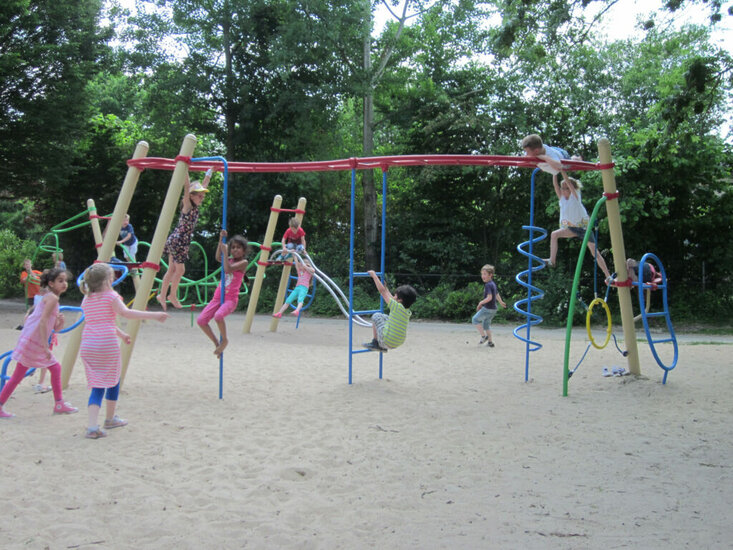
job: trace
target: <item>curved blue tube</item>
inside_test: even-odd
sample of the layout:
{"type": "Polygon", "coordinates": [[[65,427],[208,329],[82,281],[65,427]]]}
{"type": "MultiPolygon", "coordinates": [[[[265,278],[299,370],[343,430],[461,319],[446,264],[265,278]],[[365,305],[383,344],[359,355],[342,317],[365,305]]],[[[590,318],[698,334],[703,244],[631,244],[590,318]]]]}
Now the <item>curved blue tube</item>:
{"type": "Polygon", "coordinates": [[[77,312],[81,313],[81,315],[74,324],[61,330],[56,333],[58,334],[63,334],[72,331],[84,321],[84,315],[83,311],[81,307],[71,306],[61,306],[59,309],[60,312],[67,311],[77,312]]]}
{"type": "Polygon", "coordinates": [[[645,253],[639,263],[638,273],[643,275],[643,266],[648,260],[652,260],[657,266],[657,272],[661,274],[662,280],[661,284],[657,285],[648,284],[641,281],[637,281],[633,283],[638,289],[639,300],[643,324],[649,346],[658,365],[665,371],[662,384],[665,384],[669,371],[675,368],[678,360],[678,345],[674,329],[671,321],[668,304],[667,283],[666,271],[660,259],[652,253],[645,253]],[[662,290],[663,304],[663,311],[655,312],[646,312],[645,293],[645,289],[653,289],[662,290]],[[664,317],[669,334],[669,338],[660,338],[655,340],[650,333],[649,324],[649,317],[663,317],[664,317]],[[670,341],[673,345],[673,358],[670,365],[666,365],[659,356],[656,349],[656,344],[666,343],[670,341]]]}
{"type": "Polygon", "coordinates": [[[7,368],[9,364],[12,359],[11,355],[12,355],[13,350],[4,353],[0,356],[0,360],[4,359],[0,373],[0,389],[1,391],[6,382],[10,377],[7,374],[7,368]]]}

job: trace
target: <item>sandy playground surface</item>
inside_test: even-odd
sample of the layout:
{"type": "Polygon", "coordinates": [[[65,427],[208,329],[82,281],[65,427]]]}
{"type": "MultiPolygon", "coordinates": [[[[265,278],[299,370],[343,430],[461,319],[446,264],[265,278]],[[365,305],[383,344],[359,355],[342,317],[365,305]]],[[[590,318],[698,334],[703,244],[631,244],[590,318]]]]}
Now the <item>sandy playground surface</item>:
{"type": "MultiPolygon", "coordinates": [[[[733,398],[731,394],[732,337],[683,336],[678,367],[670,373],[666,386],[646,344],[639,342],[643,376],[603,377],[601,368],[626,365],[615,350],[591,351],[571,380],[569,397],[562,397],[563,330],[534,330],[544,347],[530,356],[530,383],[524,383],[524,347],[505,325],[495,330],[496,348],[477,347],[477,332],[469,325],[412,322],[406,345],[384,356],[384,379],[378,380],[376,352],[354,356],[354,384],[348,385],[347,321],[304,318],[298,331],[293,318],[283,319],[277,333],[269,332],[269,316],[257,315],[250,335],[242,335],[243,314],[228,318],[232,342],[225,355],[223,400],[218,399],[219,370],[211,346],[186,313],[176,312],[164,326],[150,321],[142,326],[117,410],[130,424],[97,441],[84,439],[88,393],[82,363],[77,363],[64,397],[82,410],[74,416],[52,416],[52,394],[33,394],[30,380],[21,384],[5,407],[17,416],[0,422],[2,481],[0,546],[5,549],[251,548],[344,549],[609,549],[730,548],[733,543],[733,398]]],[[[22,304],[0,301],[0,350],[7,351],[16,343],[22,304]]],[[[587,343],[578,331],[572,356],[579,359],[587,343]]],[[[370,339],[370,329],[355,327],[358,342],[370,339]]],[[[62,336],[57,358],[62,358],[67,336],[62,336]]]]}

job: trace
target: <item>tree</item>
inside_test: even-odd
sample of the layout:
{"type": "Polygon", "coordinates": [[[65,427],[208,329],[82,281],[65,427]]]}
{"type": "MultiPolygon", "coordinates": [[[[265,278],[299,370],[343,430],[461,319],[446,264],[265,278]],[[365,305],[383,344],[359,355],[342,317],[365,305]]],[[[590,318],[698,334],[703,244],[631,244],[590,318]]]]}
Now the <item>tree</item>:
{"type": "Polygon", "coordinates": [[[105,53],[104,42],[109,35],[107,29],[98,27],[101,0],[60,0],[53,2],[21,0],[7,0],[0,9],[0,160],[6,171],[6,192],[23,195],[31,188],[34,194],[43,196],[46,190],[64,182],[74,170],[70,162],[76,141],[83,131],[89,113],[86,85],[96,72],[96,64],[105,53]]]}

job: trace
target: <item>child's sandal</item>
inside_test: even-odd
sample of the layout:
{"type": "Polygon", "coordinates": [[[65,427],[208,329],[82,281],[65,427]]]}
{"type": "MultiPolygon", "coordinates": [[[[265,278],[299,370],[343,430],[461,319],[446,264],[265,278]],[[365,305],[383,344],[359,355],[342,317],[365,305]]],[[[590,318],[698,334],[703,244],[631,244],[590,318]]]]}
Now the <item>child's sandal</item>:
{"type": "Polygon", "coordinates": [[[103,438],[107,436],[107,433],[103,430],[97,428],[95,429],[87,429],[85,437],[89,439],[96,439],[103,438]]]}

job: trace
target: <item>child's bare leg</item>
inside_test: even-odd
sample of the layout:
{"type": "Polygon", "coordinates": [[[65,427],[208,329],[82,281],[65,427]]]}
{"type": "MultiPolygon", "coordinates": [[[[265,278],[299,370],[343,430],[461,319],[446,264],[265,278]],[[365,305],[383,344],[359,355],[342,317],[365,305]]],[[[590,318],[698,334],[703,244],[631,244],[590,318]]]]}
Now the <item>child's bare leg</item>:
{"type": "Polygon", "coordinates": [[[156,298],[165,312],[167,309],[167,303],[166,305],[167,296],[171,280],[174,263],[172,256],[169,253],[168,262],[169,267],[164,276],[162,280],[160,288],[159,293],[156,298]]]}
{"type": "Polygon", "coordinates": [[[209,324],[205,324],[207,325],[199,325],[201,329],[213,343],[215,347],[215,348],[219,346],[219,342],[209,324]]]}
{"type": "Polygon", "coordinates": [[[185,264],[174,263],[175,267],[174,272],[172,276],[169,294],[169,301],[175,308],[179,309],[183,308],[177,297],[178,287],[185,272],[185,264]]]}
{"type": "Polygon", "coordinates": [[[558,238],[570,238],[575,235],[568,229],[557,229],[551,233],[550,252],[550,256],[548,260],[547,260],[550,265],[555,265],[558,248],[558,238]]]}
{"type": "Polygon", "coordinates": [[[548,263],[553,266],[556,262],[556,260],[558,245],[558,232],[562,230],[556,230],[551,233],[550,246],[550,255],[548,263]]]}
{"type": "Polygon", "coordinates": [[[91,429],[98,428],[99,424],[98,415],[99,417],[100,406],[92,404],[88,406],[88,428],[91,429]]]}
{"type": "Polygon", "coordinates": [[[600,253],[596,254],[596,247],[594,243],[590,241],[588,241],[587,245],[590,252],[593,258],[597,261],[598,265],[608,279],[611,275],[604,259],[600,253]]]}
{"type": "Polygon", "coordinates": [[[225,319],[216,320],[221,336],[221,341],[215,350],[215,354],[218,358],[227,346],[228,342],[227,333],[225,319]]]}
{"type": "Polygon", "coordinates": [[[483,323],[479,323],[474,325],[477,329],[482,338],[485,337],[486,337],[486,332],[483,327],[483,323]]]}
{"type": "Polygon", "coordinates": [[[110,421],[114,418],[116,409],[117,401],[118,400],[112,400],[106,399],[106,420],[110,421]]]}

